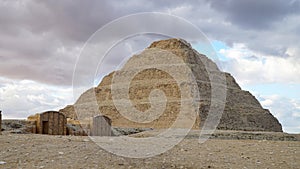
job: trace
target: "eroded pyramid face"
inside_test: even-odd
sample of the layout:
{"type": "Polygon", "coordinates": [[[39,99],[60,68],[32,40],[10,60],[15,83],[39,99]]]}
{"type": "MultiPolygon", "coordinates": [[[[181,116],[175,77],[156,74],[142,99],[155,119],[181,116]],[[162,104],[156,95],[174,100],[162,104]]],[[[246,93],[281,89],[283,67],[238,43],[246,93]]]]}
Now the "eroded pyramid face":
{"type": "MultiPolygon", "coordinates": [[[[231,75],[220,71],[215,63],[210,59],[194,50],[186,41],[178,39],[170,39],[154,42],[146,49],[141,54],[132,56],[120,70],[111,73],[103,79],[97,87],[86,92],[79,98],[75,105],[79,110],[77,114],[80,118],[91,117],[100,113],[110,118],[113,126],[121,127],[148,128],[168,128],[174,124],[179,115],[183,105],[182,98],[187,92],[198,107],[198,112],[193,127],[198,128],[203,126],[209,116],[212,120],[219,118],[216,116],[221,115],[220,120],[217,120],[219,129],[240,130],[277,131],[282,131],[281,125],[276,118],[272,116],[268,110],[263,109],[261,105],[251,93],[242,90],[231,75]],[[173,54],[184,66],[180,67],[172,58],[173,54]],[[189,85],[189,90],[183,88],[185,83],[189,85]],[[127,102],[113,100],[124,100],[125,96],[128,98],[127,102]],[[221,104],[224,104],[223,110],[219,108],[221,104]],[[89,104],[93,102],[98,102],[95,104],[89,104]],[[183,80],[178,83],[178,79],[183,80]],[[219,92],[218,90],[226,92],[219,92]]],[[[69,107],[60,111],[70,115],[76,113],[69,107]]],[[[193,111],[194,107],[190,105],[190,110],[185,108],[186,114],[193,111]]],[[[185,116],[188,119],[192,114],[185,116]]],[[[185,122],[182,121],[183,127],[185,122]]]]}

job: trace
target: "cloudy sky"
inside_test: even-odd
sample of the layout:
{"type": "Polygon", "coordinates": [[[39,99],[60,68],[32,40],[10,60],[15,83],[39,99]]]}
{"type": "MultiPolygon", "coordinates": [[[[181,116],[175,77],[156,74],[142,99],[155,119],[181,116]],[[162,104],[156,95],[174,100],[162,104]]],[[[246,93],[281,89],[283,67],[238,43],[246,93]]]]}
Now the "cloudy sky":
{"type": "MultiPolygon", "coordinates": [[[[285,132],[300,132],[300,1],[296,0],[211,0],[189,1],[172,0],[168,1],[135,0],[117,1],[104,0],[96,1],[71,0],[57,1],[21,0],[19,1],[1,0],[0,6],[0,108],[3,112],[4,118],[26,118],[28,115],[47,110],[63,108],[67,104],[74,103],[72,87],[72,77],[75,64],[82,47],[91,35],[106,24],[120,17],[141,12],[160,12],[181,17],[195,25],[205,34],[212,44],[219,57],[218,65],[223,70],[231,73],[236,79],[243,89],[248,90],[257,97],[264,107],[270,109],[273,115],[277,117],[282,124],[285,132]]],[[[197,45],[193,45],[197,50],[197,45]]]]}

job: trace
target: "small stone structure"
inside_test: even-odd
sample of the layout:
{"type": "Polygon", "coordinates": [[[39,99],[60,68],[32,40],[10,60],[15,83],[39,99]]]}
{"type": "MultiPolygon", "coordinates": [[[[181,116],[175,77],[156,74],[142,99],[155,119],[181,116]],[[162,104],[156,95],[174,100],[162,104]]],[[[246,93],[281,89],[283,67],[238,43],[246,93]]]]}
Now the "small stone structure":
{"type": "Polygon", "coordinates": [[[112,135],[111,124],[111,119],[106,116],[100,115],[93,117],[93,120],[91,130],[91,135],[94,136],[110,136],[112,135]]]}
{"type": "Polygon", "coordinates": [[[32,126],[32,133],[42,134],[57,135],[66,135],[67,133],[66,127],[67,121],[67,120],[64,114],[61,113],[56,111],[48,111],[43,113],[34,115],[35,116],[30,116],[28,117],[28,121],[31,121],[32,126]]]}
{"type": "Polygon", "coordinates": [[[111,124],[111,119],[106,116],[100,115],[93,117],[92,127],[91,131],[91,135],[96,136],[110,136],[112,135],[111,124]]]}

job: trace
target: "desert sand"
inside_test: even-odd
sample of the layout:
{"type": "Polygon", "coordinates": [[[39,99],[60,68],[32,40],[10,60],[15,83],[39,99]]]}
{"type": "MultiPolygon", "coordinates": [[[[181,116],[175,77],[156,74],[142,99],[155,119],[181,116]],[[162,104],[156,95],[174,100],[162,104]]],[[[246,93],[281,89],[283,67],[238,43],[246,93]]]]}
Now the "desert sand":
{"type": "MultiPolygon", "coordinates": [[[[87,136],[58,136],[34,134],[13,134],[3,132],[0,136],[0,168],[10,169],[22,168],[26,169],[37,168],[71,168],[79,169],[82,168],[281,168],[285,169],[292,168],[300,168],[300,141],[279,141],[260,139],[242,139],[242,140],[226,138],[221,139],[217,138],[210,139],[200,145],[197,138],[196,131],[191,133],[179,144],[170,150],[162,154],[150,158],[142,159],[128,158],[115,155],[108,152],[102,149],[97,145],[87,136]]],[[[139,133],[135,136],[142,137],[151,134],[148,130],[148,134],[139,133]]]]}

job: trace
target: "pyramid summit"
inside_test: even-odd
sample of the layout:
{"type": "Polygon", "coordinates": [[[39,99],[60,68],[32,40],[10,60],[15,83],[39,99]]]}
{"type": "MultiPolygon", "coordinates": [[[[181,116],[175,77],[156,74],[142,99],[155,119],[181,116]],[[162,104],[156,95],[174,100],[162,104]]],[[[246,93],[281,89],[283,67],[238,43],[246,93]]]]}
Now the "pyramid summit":
{"type": "MultiPolygon", "coordinates": [[[[110,118],[112,122],[112,126],[118,127],[139,128],[169,128],[175,122],[180,111],[182,95],[181,86],[175,78],[170,74],[156,67],[152,68],[147,67],[135,74],[132,72],[143,65],[150,60],[155,60],[160,63],[174,63],[174,61],[163,58],[158,54],[164,51],[176,56],[181,59],[189,68],[190,72],[180,67],[175,67],[176,64],[169,66],[173,71],[175,76],[184,79],[188,73],[192,73],[197,86],[197,92],[200,96],[197,102],[199,105],[199,113],[196,118],[194,128],[202,127],[210,113],[217,113],[209,111],[212,104],[212,88],[210,74],[218,78],[219,75],[224,76],[226,89],[225,91],[226,97],[224,109],[217,128],[223,130],[269,131],[282,132],[282,127],[278,120],[266,109],[264,109],[258,101],[250,92],[242,90],[235,80],[229,73],[221,72],[215,63],[207,57],[193,49],[189,43],[182,39],[168,39],[154,42],[140,54],[132,56],[123,67],[128,69],[115,71],[104,77],[98,86],[90,89],[81,95],[74,105],[70,105],[59,111],[63,113],[68,117],[74,119],[85,117],[92,117],[100,113],[110,118]],[[114,101],[115,94],[122,93],[118,91],[125,90],[127,85],[129,85],[127,94],[134,109],[142,113],[152,109],[154,113],[148,115],[144,122],[134,121],[123,116],[120,112],[114,101]],[[164,93],[166,101],[164,110],[160,113],[153,107],[150,96],[155,89],[158,89],[164,93]],[[118,93],[112,91],[112,86],[117,86],[118,93]],[[119,74],[122,78],[115,81],[114,77],[119,74]],[[97,107],[92,103],[97,101],[97,107]]],[[[128,106],[122,108],[131,110],[128,106]]]]}

